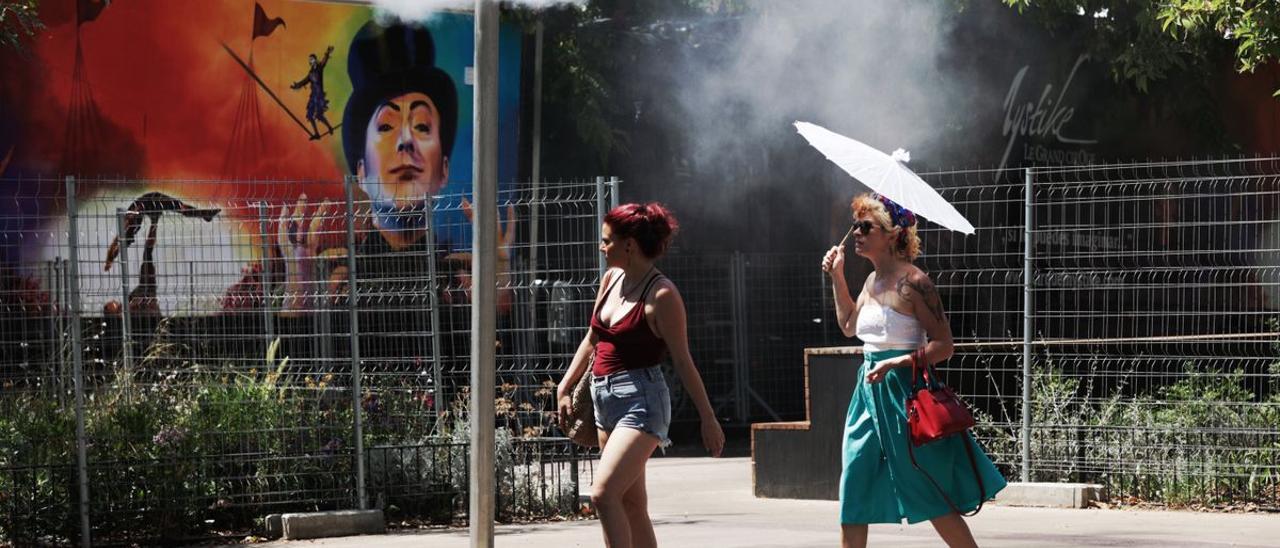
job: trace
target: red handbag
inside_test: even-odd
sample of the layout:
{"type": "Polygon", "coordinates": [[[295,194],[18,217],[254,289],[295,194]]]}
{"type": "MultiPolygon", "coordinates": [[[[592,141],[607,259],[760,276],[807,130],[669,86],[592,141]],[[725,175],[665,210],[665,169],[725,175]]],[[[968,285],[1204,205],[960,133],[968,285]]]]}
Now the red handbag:
{"type": "Polygon", "coordinates": [[[913,372],[910,391],[905,402],[910,440],[908,444],[908,452],[913,466],[922,473],[939,493],[953,512],[965,516],[977,515],[985,502],[985,488],[973,454],[972,444],[976,443],[963,433],[977,424],[968,408],[954,392],[938,380],[936,372],[930,364],[920,365],[925,360],[923,350],[916,350],[911,358],[913,372]],[[968,513],[963,513],[929,473],[918,465],[913,448],[960,433],[963,437],[965,451],[979,491],[979,503],[976,509],[968,513]]]}
{"type": "Polygon", "coordinates": [[[929,365],[921,366],[917,358],[918,352],[912,354],[912,381],[911,390],[906,401],[906,407],[911,443],[917,447],[967,430],[975,426],[976,422],[968,408],[954,392],[937,379],[936,371],[929,365]]]}

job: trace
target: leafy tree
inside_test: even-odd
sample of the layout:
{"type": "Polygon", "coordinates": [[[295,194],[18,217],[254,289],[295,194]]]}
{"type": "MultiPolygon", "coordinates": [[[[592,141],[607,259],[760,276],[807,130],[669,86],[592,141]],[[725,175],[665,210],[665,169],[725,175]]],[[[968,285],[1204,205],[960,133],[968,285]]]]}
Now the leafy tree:
{"type": "Polygon", "coordinates": [[[634,62],[638,50],[671,37],[664,35],[672,23],[711,14],[741,13],[747,7],[743,0],[590,0],[583,6],[560,6],[536,11],[518,7],[506,13],[530,32],[540,19],[544,26],[543,79],[543,123],[544,177],[571,177],[611,172],[610,158],[627,154],[630,140],[624,121],[635,114],[618,89],[628,85],[623,76],[625,64],[634,62]]]}
{"type": "Polygon", "coordinates": [[[0,0],[0,48],[7,46],[22,52],[27,51],[22,39],[33,36],[44,27],[38,17],[38,6],[39,0],[0,0]]]}
{"type": "Polygon", "coordinates": [[[1096,58],[1110,63],[1113,75],[1118,81],[1129,81],[1145,93],[1151,83],[1182,73],[1204,74],[1213,70],[1226,58],[1231,58],[1240,72],[1251,72],[1258,67],[1280,59],[1280,2],[1268,0],[1003,0],[1007,5],[1036,20],[1051,32],[1084,32],[1089,35],[1090,53],[1096,58]]]}

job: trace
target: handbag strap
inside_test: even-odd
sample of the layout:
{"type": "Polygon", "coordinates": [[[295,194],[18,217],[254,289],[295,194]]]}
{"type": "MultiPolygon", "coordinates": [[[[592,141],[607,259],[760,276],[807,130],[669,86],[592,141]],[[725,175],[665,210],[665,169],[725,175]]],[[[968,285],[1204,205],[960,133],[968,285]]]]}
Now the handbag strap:
{"type": "Polygon", "coordinates": [[[969,517],[977,514],[985,504],[986,492],[981,475],[978,470],[972,447],[974,442],[965,431],[959,434],[964,440],[964,447],[979,490],[979,503],[977,508],[968,513],[961,512],[959,509],[929,473],[918,464],[914,455],[914,444],[909,438],[907,442],[909,455],[913,466],[923,474],[938,492],[953,512],[962,516],[969,517]]]}
{"type": "Polygon", "coordinates": [[[942,387],[943,385],[937,374],[936,370],[931,364],[927,363],[927,355],[925,352],[925,348],[921,347],[912,352],[910,361],[912,365],[911,390],[911,395],[907,398],[912,400],[915,392],[921,389],[927,388],[931,390],[936,390],[942,387]]]}
{"type": "MultiPolygon", "coordinates": [[[[964,446],[969,463],[979,490],[979,506],[970,513],[963,513],[959,509],[931,475],[919,465],[914,455],[914,444],[909,438],[907,441],[908,451],[912,465],[923,474],[930,483],[938,492],[953,512],[966,517],[976,515],[981,509],[985,501],[985,488],[981,475],[978,470],[972,447],[974,442],[966,432],[961,432],[964,442],[964,446]]],[[[912,373],[911,389],[907,399],[907,405],[911,406],[916,398],[917,390],[926,388],[935,389],[940,387],[936,372],[929,364],[921,365],[927,359],[923,348],[915,350],[911,355],[912,373]],[[921,381],[918,385],[917,380],[921,381]]]]}

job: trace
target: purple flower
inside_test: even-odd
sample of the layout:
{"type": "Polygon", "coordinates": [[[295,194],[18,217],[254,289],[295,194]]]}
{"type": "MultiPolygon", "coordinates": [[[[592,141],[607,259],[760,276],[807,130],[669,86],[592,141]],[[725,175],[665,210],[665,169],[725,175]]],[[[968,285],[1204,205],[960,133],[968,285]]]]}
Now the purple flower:
{"type": "Polygon", "coordinates": [[[158,446],[163,447],[174,445],[183,441],[187,436],[188,432],[187,428],[168,426],[163,426],[153,437],[153,443],[158,446]]]}

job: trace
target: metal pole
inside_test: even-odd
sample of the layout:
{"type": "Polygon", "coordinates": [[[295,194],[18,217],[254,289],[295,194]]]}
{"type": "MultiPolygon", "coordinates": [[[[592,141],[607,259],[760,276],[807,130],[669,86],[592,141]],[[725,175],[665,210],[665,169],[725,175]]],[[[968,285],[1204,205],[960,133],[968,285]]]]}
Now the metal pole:
{"type": "Polygon", "coordinates": [[[491,548],[494,543],[495,495],[495,428],[494,409],[496,321],[497,184],[498,72],[498,3],[493,0],[475,0],[475,37],[474,138],[473,199],[474,205],[471,368],[470,535],[472,548],[491,548]]]}
{"type": "Polygon", "coordinates": [[[735,251],[732,255],[729,264],[729,288],[732,300],[733,334],[731,339],[734,368],[733,382],[734,414],[738,421],[747,423],[748,392],[745,385],[748,381],[746,364],[747,358],[744,331],[746,327],[745,308],[745,296],[742,290],[744,269],[742,267],[743,258],[741,252],[735,251]]]}
{"type": "Polygon", "coordinates": [[[541,156],[542,96],[542,76],[543,58],[544,24],[539,14],[535,27],[534,79],[533,84],[533,94],[532,145],[531,172],[535,193],[540,182],[541,156]]]}
{"type": "Polygon", "coordinates": [[[575,513],[579,507],[580,493],[580,476],[579,461],[575,443],[568,443],[570,453],[569,457],[570,471],[571,478],[570,478],[572,494],[571,507],[575,513]]]}
{"type": "Polygon", "coordinates": [[[611,177],[608,183],[610,191],[610,205],[611,209],[620,206],[620,198],[619,187],[621,180],[617,177],[611,177]]]}
{"type": "MultiPolygon", "coordinates": [[[[72,387],[72,396],[74,395],[75,371],[73,361],[70,354],[72,345],[70,324],[71,320],[70,311],[70,287],[71,281],[67,258],[60,258],[59,271],[59,279],[61,284],[60,293],[60,302],[61,310],[59,315],[60,327],[60,359],[64,368],[63,387],[72,387]]],[[[64,401],[69,396],[64,394],[64,401]]]]}
{"type": "Polygon", "coordinates": [[[51,307],[49,317],[50,336],[49,341],[49,350],[48,354],[52,360],[56,360],[57,364],[55,383],[58,401],[60,406],[65,404],[65,363],[63,357],[61,341],[61,314],[64,307],[61,298],[60,270],[57,265],[59,258],[47,262],[48,277],[49,281],[46,286],[51,289],[51,307]]]}
{"type": "Polygon", "coordinates": [[[1033,301],[1033,229],[1034,223],[1033,190],[1033,176],[1032,169],[1028,168],[1025,173],[1024,254],[1024,286],[1022,384],[1021,481],[1030,482],[1031,406],[1032,359],[1033,301]]]}
{"type": "Polygon", "coordinates": [[[120,284],[122,299],[121,320],[122,361],[126,370],[132,370],[132,344],[131,329],[130,298],[128,286],[128,267],[129,263],[128,248],[124,240],[124,236],[126,228],[126,211],[117,207],[117,233],[119,240],[119,262],[120,284]]]}
{"type": "Polygon", "coordinates": [[[362,430],[362,407],[361,372],[358,317],[358,294],[356,264],[354,190],[356,182],[353,176],[347,176],[345,185],[346,193],[347,260],[348,272],[348,305],[350,348],[350,363],[352,379],[352,394],[357,503],[360,510],[367,509],[367,500],[365,486],[365,460],[362,430]]]}
{"type": "Polygon", "coordinates": [[[445,397],[442,378],[441,347],[443,343],[440,321],[440,313],[441,301],[439,293],[441,287],[437,278],[435,230],[434,221],[434,196],[429,194],[424,198],[425,204],[426,224],[428,233],[426,237],[429,287],[430,318],[432,339],[432,366],[433,406],[437,419],[444,413],[445,397]]]}
{"type": "Polygon", "coordinates": [[[537,354],[537,315],[540,287],[537,283],[539,279],[538,265],[539,257],[541,186],[538,180],[534,179],[532,186],[530,205],[529,255],[527,272],[528,280],[526,287],[530,288],[527,309],[527,328],[525,332],[525,341],[527,352],[533,354],[537,354]]]}
{"type": "Polygon", "coordinates": [[[261,287],[263,302],[262,306],[265,338],[268,347],[275,341],[272,301],[274,295],[271,289],[270,252],[268,225],[268,204],[264,201],[259,201],[258,209],[261,255],[260,265],[261,271],[261,287]]]}
{"type": "MultiPolygon", "coordinates": [[[[596,227],[598,236],[597,241],[602,237],[602,227],[606,213],[605,204],[605,179],[601,175],[595,178],[596,196],[596,214],[597,220],[596,227]]],[[[603,253],[597,254],[598,260],[598,270],[602,279],[607,266],[603,253]]]]}
{"type": "MultiPolygon", "coordinates": [[[[752,387],[750,371],[750,325],[751,319],[749,314],[747,284],[746,257],[743,253],[737,252],[738,257],[737,266],[737,298],[741,312],[741,324],[734,327],[738,330],[741,349],[739,354],[744,357],[740,362],[741,394],[740,413],[739,421],[747,425],[750,421],[750,407],[752,395],[759,399],[752,387]]],[[[768,412],[774,415],[775,420],[779,420],[777,416],[761,398],[760,402],[768,412]]]]}
{"type": "Polygon", "coordinates": [[[194,261],[188,260],[188,278],[189,300],[189,305],[190,313],[194,315],[196,308],[196,301],[194,285],[194,261]]]}
{"type": "Polygon", "coordinates": [[[536,353],[536,334],[538,298],[538,289],[535,283],[538,278],[541,179],[541,137],[542,115],[542,80],[544,24],[539,14],[535,27],[535,49],[533,95],[531,194],[529,217],[530,221],[528,272],[530,292],[527,313],[528,328],[525,332],[525,341],[527,352],[536,353]]]}
{"type": "Polygon", "coordinates": [[[79,510],[81,534],[81,546],[87,548],[91,546],[91,533],[89,517],[89,491],[84,409],[85,391],[83,369],[83,352],[81,336],[80,296],[78,269],[78,217],[76,199],[76,185],[74,177],[68,176],[66,180],[66,202],[68,221],[68,235],[69,257],[67,265],[69,273],[68,293],[70,300],[71,326],[71,351],[73,359],[73,376],[75,395],[77,462],[79,485],[79,510]]]}

